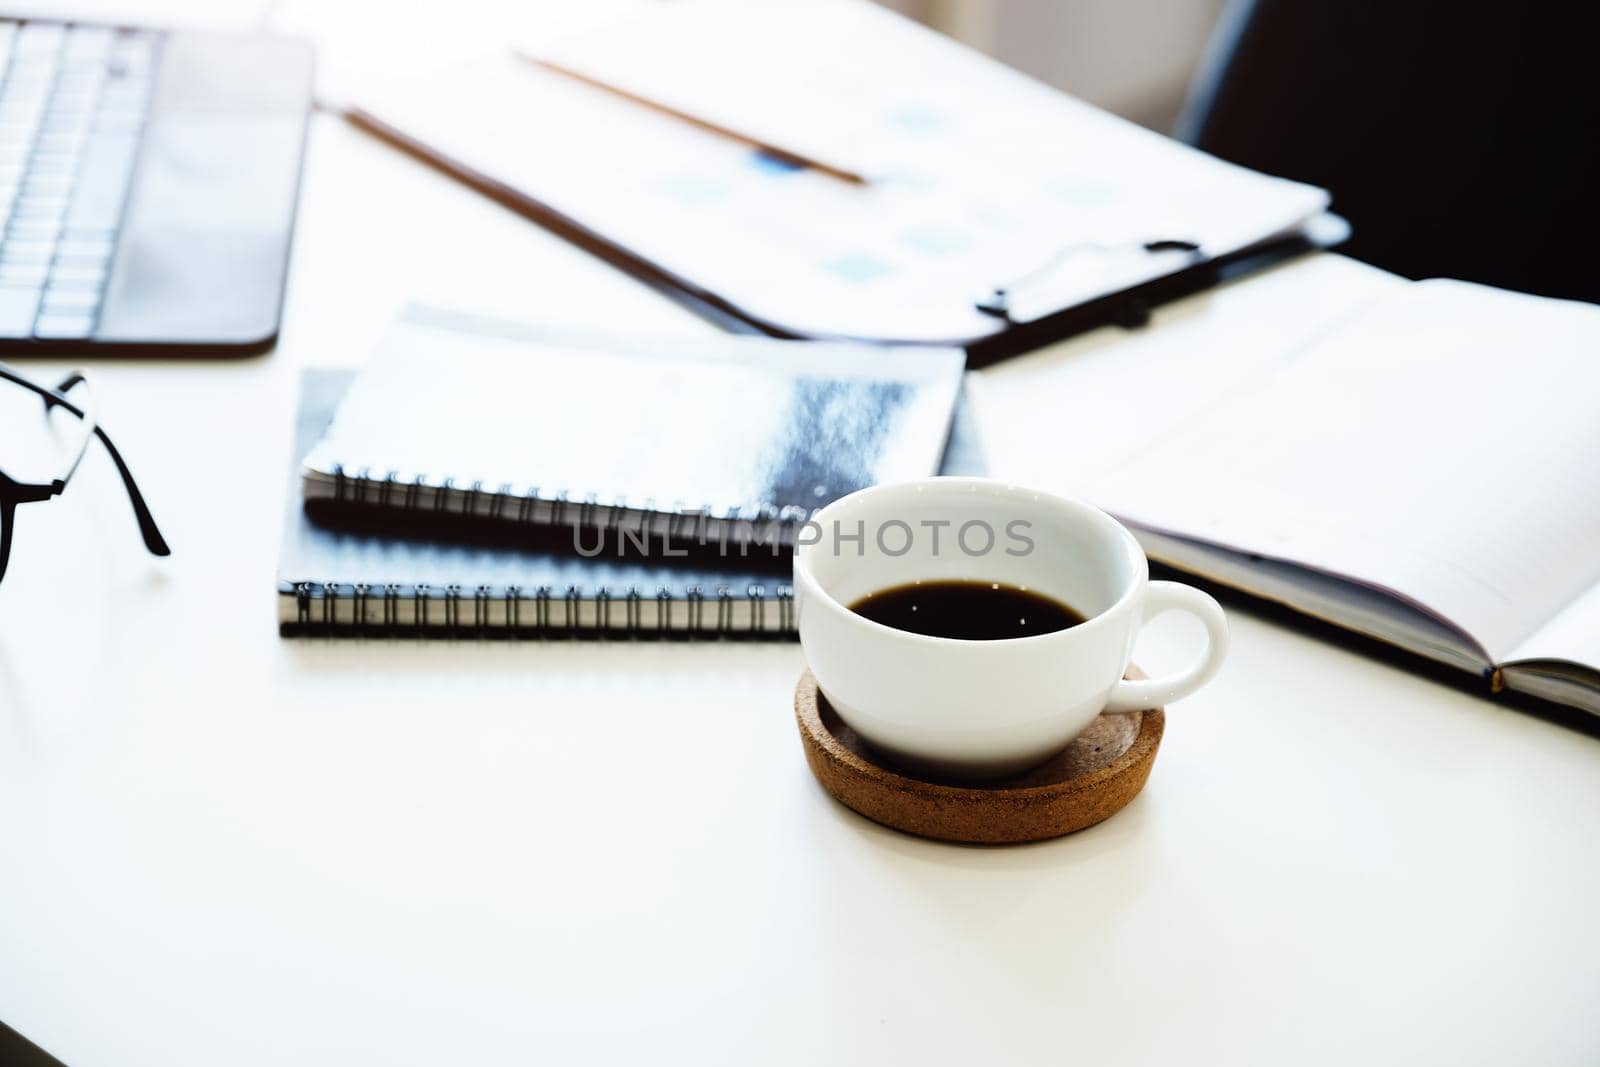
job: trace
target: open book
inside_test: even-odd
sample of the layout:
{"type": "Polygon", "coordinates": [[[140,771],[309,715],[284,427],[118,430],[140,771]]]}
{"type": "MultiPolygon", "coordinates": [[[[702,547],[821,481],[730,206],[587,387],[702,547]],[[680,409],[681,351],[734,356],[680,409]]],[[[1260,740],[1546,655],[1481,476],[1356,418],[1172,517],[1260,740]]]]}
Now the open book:
{"type": "MultiPolygon", "coordinates": [[[[1600,307],[1542,299],[1450,280],[1368,285],[1371,298],[1325,317],[1319,333],[1186,410],[1143,425],[1142,432],[1096,452],[1072,453],[1071,430],[1054,435],[1055,471],[1016,469],[1048,451],[1037,434],[1020,449],[1018,435],[987,430],[996,472],[1087,497],[1135,526],[1151,557],[1485,678],[1489,683],[1600,714],[1600,307]],[[1092,457],[1062,472],[1063,455],[1092,457]]],[[[1192,375],[1211,355],[1200,347],[1186,353],[1192,375]]],[[[1057,425],[1073,425],[1073,411],[1056,408],[1057,425]]],[[[1004,415],[990,406],[979,425],[1004,415]]]]}

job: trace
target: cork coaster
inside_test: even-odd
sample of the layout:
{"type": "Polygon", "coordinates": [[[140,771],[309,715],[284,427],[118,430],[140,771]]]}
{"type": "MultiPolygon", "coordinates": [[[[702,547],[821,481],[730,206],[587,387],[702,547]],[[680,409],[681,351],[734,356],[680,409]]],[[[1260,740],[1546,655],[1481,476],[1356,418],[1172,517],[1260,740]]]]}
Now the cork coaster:
{"type": "Polygon", "coordinates": [[[1066,748],[1042,765],[1012,778],[976,786],[918,780],[885,765],[830,708],[809,671],[801,675],[794,697],[796,717],[808,764],[822,787],[843,804],[875,822],[924,838],[963,843],[1007,844],[1042,840],[1067,834],[1101,822],[1126,806],[1145,785],[1164,729],[1164,711],[1158,708],[1130,714],[1100,715],[1066,748]]]}

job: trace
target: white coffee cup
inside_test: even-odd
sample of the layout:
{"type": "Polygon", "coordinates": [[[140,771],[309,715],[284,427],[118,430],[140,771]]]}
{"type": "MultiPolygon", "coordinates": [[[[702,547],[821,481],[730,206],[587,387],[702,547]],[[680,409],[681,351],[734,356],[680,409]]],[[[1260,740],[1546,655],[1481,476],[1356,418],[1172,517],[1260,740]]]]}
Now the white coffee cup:
{"type": "Polygon", "coordinates": [[[1064,747],[1101,712],[1130,712],[1164,705],[1195,691],[1215,674],[1227,650],[1226,618],[1214,598],[1183,584],[1149,580],[1148,560],[1132,535],[1110,516],[1088,504],[988,479],[943,477],[861,490],[826,506],[802,531],[793,564],[799,635],[806,661],[828,703],[863,740],[898,761],[944,776],[969,779],[1000,777],[1033,767],[1064,747]],[[1026,589],[1074,607],[1087,621],[1060,631],[990,641],[923,636],[880,624],[854,612],[850,606],[876,591],[927,581],[991,581],[1026,589]],[[1206,626],[1207,648],[1191,667],[1167,678],[1124,680],[1137,633],[1146,620],[1174,608],[1192,613],[1206,626]]]}

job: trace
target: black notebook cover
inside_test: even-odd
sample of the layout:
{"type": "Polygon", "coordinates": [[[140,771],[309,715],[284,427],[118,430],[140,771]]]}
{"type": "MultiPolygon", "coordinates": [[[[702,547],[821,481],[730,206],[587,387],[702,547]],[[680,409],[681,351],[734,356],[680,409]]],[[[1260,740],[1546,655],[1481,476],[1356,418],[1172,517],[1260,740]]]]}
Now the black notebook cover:
{"type": "MultiPolygon", "coordinates": [[[[526,638],[542,636],[733,637],[781,639],[794,635],[789,555],[759,545],[717,560],[666,554],[667,546],[647,542],[648,556],[633,543],[610,544],[591,559],[577,554],[571,530],[554,531],[552,541],[537,546],[524,537],[515,546],[472,531],[464,542],[461,528],[453,525],[451,538],[429,535],[411,523],[405,536],[382,532],[381,526],[332,528],[312,521],[301,502],[298,460],[322,434],[355,374],[349,371],[309,370],[303,374],[291,473],[291,491],[278,582],[278,620],[283,636],[353,636],[526,638]]],[[[978,474],[983,468],[964,403],[959,408],[940,470],[948,474],[978,474]]]]}
{"type": "Polygon", "coordinates": [[[538,326],[417,307],[399,317],[339,403],[330,425],[304,459],[304,498],[319,509],[334,504],[342,513],[371,510],[370,521],[431,525],[446,533],[455,525],[616,530],[688,544],[746,542],[789,544],[813,512],[860,487],[925,477],[937,470],[962,380],[963,356],[958,350],[792,342],[724,336],[684,341],[654,341],[567,334],[538,326]]]}

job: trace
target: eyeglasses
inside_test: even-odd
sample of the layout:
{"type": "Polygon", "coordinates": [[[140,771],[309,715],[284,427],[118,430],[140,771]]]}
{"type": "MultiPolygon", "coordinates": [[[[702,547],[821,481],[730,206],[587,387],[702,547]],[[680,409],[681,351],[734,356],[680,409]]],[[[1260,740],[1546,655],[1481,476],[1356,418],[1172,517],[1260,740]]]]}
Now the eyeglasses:
{"type": "Polygon", "coordinates": [[[0,363],[0,388],[9,383],[30,391],[42,399],[46,419],[57,409],[77,418],[75,431],[64,451],[64,469],[59,477],[45,482],[27,482],[14,479],[0,467],[0,579],[4,579],[11,551],[16,509],[19,504],[44,501],[62,493],[80,464],[92,437],[101,441],[121,477],[135,514],[145,546],[153,555],[168,556],[170,552],[127,465],[107,434],[97,423],[93,413],[92,392],[84,375],[78,372],[71,373],[52,388],[38,385],[0,363]]]}

